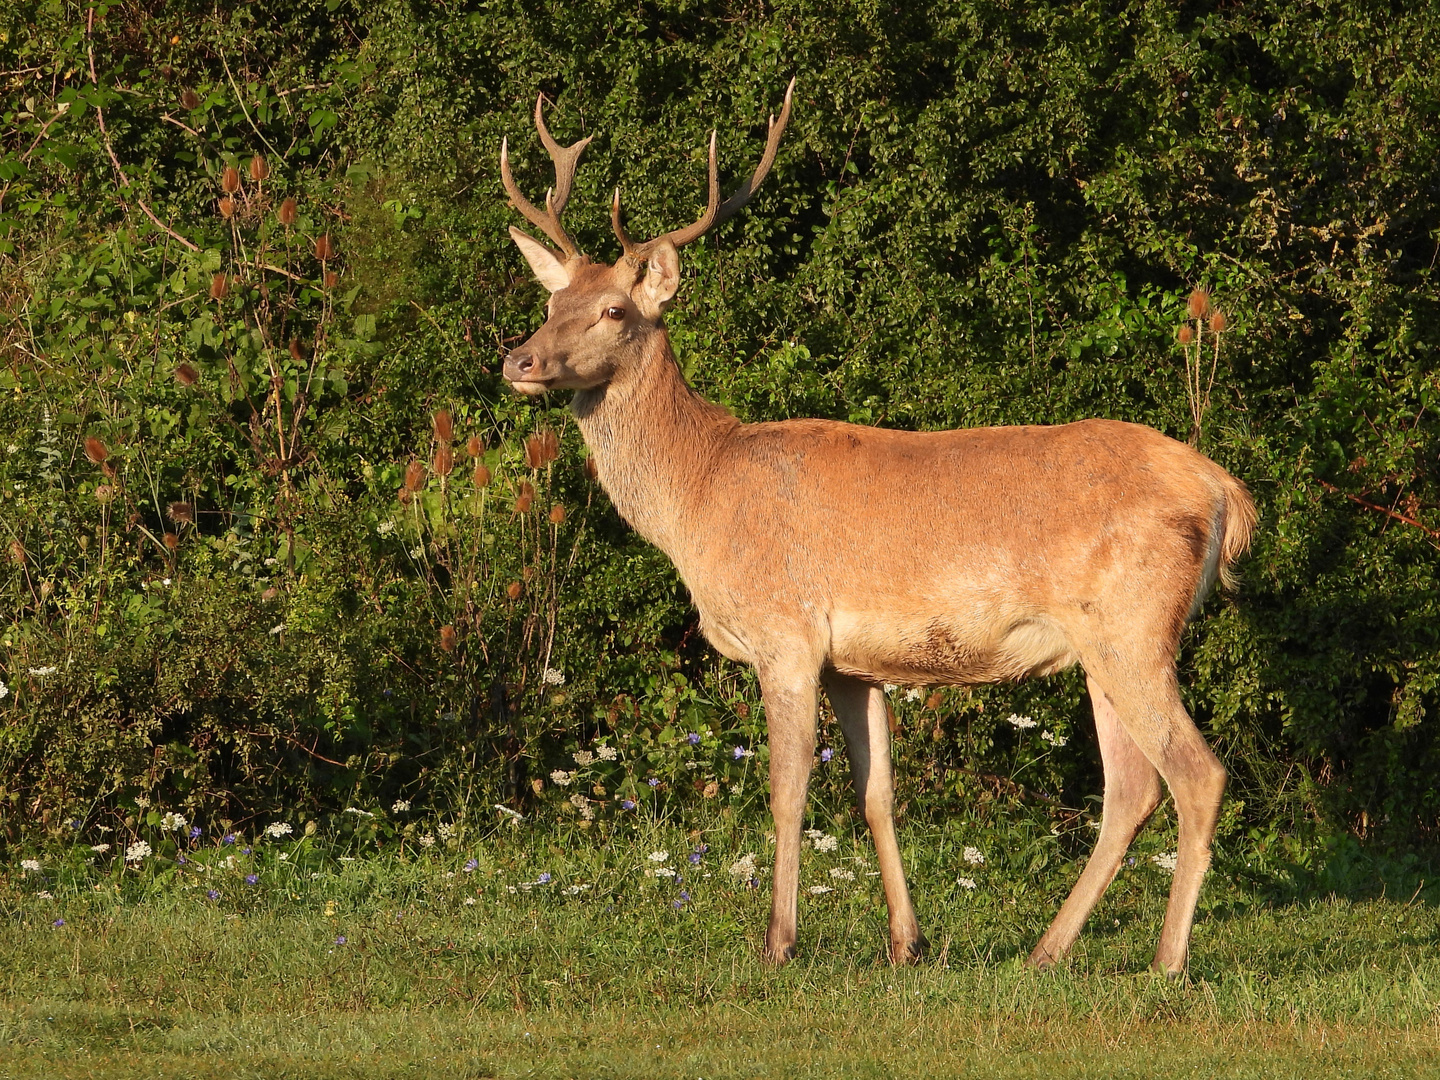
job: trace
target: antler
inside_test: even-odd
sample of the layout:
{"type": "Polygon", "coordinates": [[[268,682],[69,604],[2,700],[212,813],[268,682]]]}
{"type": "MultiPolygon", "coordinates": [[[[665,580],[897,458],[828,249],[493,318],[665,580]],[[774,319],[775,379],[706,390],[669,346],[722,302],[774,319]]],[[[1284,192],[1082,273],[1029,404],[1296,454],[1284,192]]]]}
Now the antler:
{"type": "Polygon", "coordinates": [[[567,260],[579,258],[581,254],[560,221],[560,215],[568,201],[579,158],[593,136],[584,138],[568,148],[562,147],[552,138],[544,122],[542,108],[544,97],[542,93],[537,97],[534,118],[542,143],[554,162],[556,177],[555,186],[547,192],[545,212],[541,211],[531,204],[518,189],[509,166],[508,139],[502,139],[500,162],[502,180],[513,206],[529,221],[544,232],[560,249],[567,260]]]}
{"type": "Polygon", "coordinates": [[[716,135],[712,129],[709,147],[709,192],[707,210],[690,226],[670,232],[640,244],[634,243],[623,227],[620,192],[617,186],[612,205],[612,226],[627,258],[637,262],[646,258],[661,243],[668,239],[676,248],[690,243],[735,214],[746,204],[767,175],[774,162],[779,143],[789,119],[795,79],[792,78],[787,88],[779,120],[770,115],[768,137],[764,153],[752,177],[744,183],[722,204],[720,198],[716,150],[716,135]]]}

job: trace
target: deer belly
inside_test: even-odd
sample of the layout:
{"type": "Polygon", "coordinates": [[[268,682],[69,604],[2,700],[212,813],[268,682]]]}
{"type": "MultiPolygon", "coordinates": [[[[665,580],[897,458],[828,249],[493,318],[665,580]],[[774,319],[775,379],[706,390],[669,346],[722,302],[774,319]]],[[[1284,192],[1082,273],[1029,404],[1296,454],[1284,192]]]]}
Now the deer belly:
{"type": "Polygon", "coordinates": [[[843,673],[880,682],[923,685],[942,684],[964,685],[1015,680],[1054,673],[1076,662],[1076,654],[1061,629],[1048,619],[1032,617],[1003,620],[934,617],[913,620],[892,615],[839,613],[831,617],[831,665],[843,673]]]}

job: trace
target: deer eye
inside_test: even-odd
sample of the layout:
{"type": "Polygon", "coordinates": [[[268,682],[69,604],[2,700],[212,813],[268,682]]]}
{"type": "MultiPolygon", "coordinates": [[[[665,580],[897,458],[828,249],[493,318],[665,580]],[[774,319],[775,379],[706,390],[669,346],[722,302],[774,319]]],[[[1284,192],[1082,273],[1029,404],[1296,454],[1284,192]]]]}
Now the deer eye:
{"type": "Polygon", "coordinates": [[[626,311],[623,307],[613,306],[607,309],[605,313],[606,317],[613,320],[619,321],[624,319],[626,315],[626,311]]]}

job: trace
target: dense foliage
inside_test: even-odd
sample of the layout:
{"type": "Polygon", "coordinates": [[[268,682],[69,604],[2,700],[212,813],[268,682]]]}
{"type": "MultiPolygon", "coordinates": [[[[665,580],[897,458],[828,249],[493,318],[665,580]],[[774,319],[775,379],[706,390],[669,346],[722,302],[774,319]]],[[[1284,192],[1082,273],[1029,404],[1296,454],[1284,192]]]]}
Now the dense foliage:
{"type": "MultiPolygon", "coordinates": [[[[499,383],[496,355],[539,323],[542,299],[508,240],[496,151],[507,133],[522,185],[538,197],[551,176],[528,117],[539,89],[562,142],[594,133],[567,220],[591,254],[614,255],[605,209],[620,182],[636,233],[691,221],[703,194],[703,145],[713,124],[727,178],[749,168],[788,77],[799,75],[795,113],[773,174],[745,214],[687,253],[671,334],[691,380],[747,420],[812,414],[912,428],[1122,417],[1190,439],[1252,486],[1263,518],[1237,594],[1212,599],[1181,657],[1190,704],[1234,776],[1225,834],[1300,861],[1345,835],[1418,851],[1440,826],[1440,686],[1437,298],[1440,16],[1423,5],[1345,3],[769,4],[719,2],[181,3],[20,0],[0,15],[0,526],[6,551],[0,574],[0,832],[11,839],[101,820],[136,829],[162,805],[232,822],[281,809],[342,824],[405,794],[462,808],[553,803],[602,830],[622,798],[754,807],[764,727],[751,676],[707,651],[673,570],[626,529],[591,482],[563,401],[517,401],[499,383]],[[1205,288],[1226,324],[1187,319],[1186,296],[1205,288]]],[[[1028,806],[1054,816],[1098,790],[1082,682],[1072,675],[1039,684],[895,697],[908,812],[1028,806]],[[1059,754],[1037,741],[1040,729],[1073,741],[1059,754]]],[[[925,514],[924,478],[898,478],[925,514]]]]}

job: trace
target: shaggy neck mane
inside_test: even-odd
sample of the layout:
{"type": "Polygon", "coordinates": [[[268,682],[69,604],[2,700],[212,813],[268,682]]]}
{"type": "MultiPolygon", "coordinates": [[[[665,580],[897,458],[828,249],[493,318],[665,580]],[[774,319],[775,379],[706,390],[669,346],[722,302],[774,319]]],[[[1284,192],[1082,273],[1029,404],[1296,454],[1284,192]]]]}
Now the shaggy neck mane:
{"type": "Polygon", "coordinates": [[[645,538],[663,550],[684,572],[684,539],[693,534],[694,514],[705,505],[707,480],[723,442],[740,424],[729,412],[705,400],[685,383],[663,326],[653,334],[641,361],[603,387],[577,393],[572,407],[582,433],[597,465],[599,478],[619,513],[645,538]]]}

